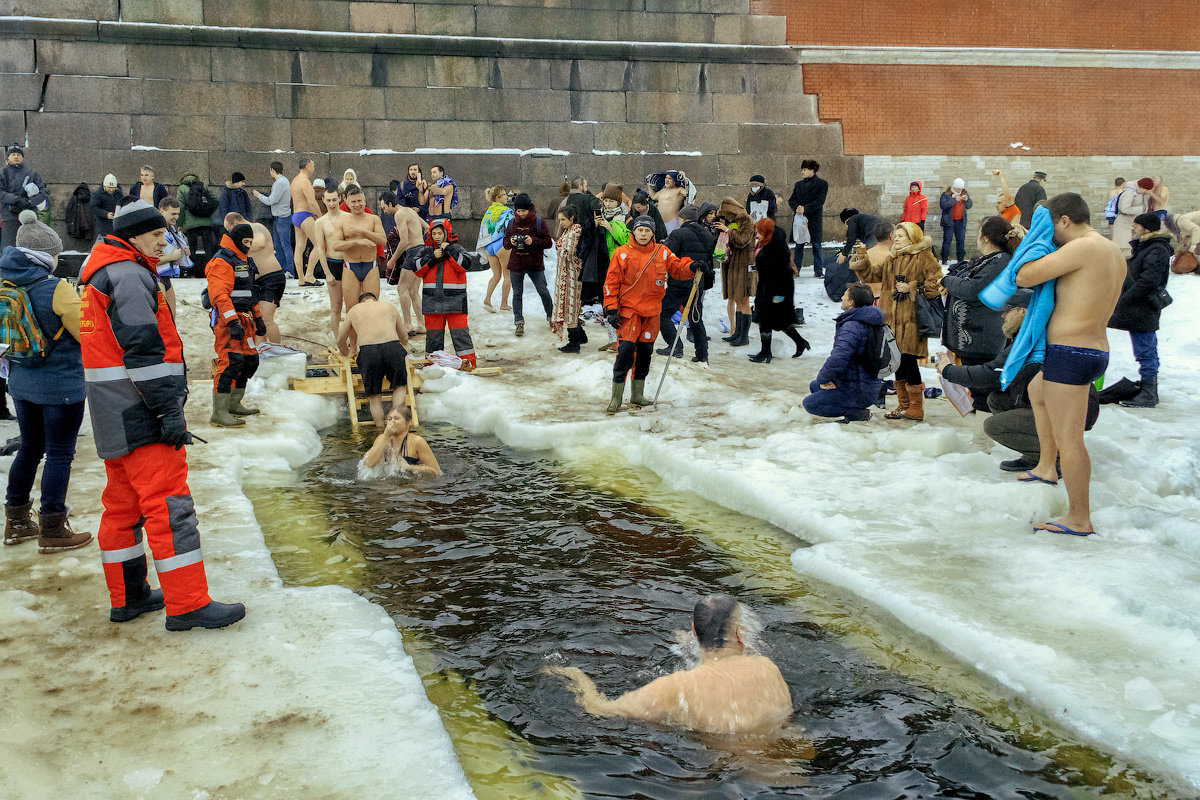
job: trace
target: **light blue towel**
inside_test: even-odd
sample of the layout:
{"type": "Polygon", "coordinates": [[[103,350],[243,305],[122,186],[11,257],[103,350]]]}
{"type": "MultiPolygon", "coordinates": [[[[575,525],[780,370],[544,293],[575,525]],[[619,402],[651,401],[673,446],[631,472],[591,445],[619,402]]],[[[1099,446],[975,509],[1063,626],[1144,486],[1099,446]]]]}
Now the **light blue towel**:
{"type": "MultiPolygon", "coordinates": [[[[1026,363],[1044,361],[1046,348],[1046,328],[1054,309],[1056,281],[1052,279],[1032,287],[1032,296],[1024,321],[1015,337],[1001,373],[1001,388],[1006,388],[1026,363]]],[[[979,301],[998,311],[1017,289],[1016,277],[1021,267],[1054,251],[1053,226],[1048,209],[1042,206],[1035,209],[1029,230],[1003,272],[978,294],[979,301]]]]}

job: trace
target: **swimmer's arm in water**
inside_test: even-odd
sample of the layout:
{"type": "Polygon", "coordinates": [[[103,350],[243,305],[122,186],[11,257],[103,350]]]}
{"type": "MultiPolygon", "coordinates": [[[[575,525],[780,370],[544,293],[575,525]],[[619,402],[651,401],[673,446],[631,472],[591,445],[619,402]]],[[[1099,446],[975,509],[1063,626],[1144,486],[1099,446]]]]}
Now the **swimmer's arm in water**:
{"type": "Polygon", "coordinates": [[[382,459],[386,448],[387,432],[378,435],[375,441],[364,457],[363,461],[366,467],[371,468],[378,466],[382,459]]]}
{"type": "Polygon", "coordinates": [[[337,350],[344,355],[349,356],[348,340],[352,327],[349,313],[341,321],[336,342],[337,350]]]}
{"type": "Polygon", "coordinates": [[[410,467],[411,470],[437,476],[441,474],[440,466],[430,447],[423,437],[414,436],[415,441],[414,448],[416,455],[420,460],[420,464],[410,467]]]}
{"type": "Polygon", "coordinates": [[[593,715],[606,717],[617,716],[666,723],[672,720],[671,710],[675,704],[669,698],[677,695],[670,676],[664,676],[639,689],[627,693],[611,701],[597,689],[593,681],[577,667],[549,667],[547,672],[561,676],[565,679],[583,709],[593,715]]]}

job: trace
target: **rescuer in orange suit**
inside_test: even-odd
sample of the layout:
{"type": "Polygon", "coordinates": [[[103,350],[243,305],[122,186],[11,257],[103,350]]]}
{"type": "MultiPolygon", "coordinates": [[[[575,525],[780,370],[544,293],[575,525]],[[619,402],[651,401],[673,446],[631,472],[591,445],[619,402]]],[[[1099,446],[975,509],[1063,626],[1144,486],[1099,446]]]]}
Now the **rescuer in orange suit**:
{"type": "Polygon", "coordinates": [[[606,321],[617,330],[618,348],[613,373],[612,399],[605,413],[617,413],[621,407],[626,376],[632,366],[633,374],[630,403],[636,406],[646,406],[651,402],[644,397],[645,379],[649,371],[653,345],[659,333],[661,306],[666,289],[668,276],[683,280],[691,279],[698,268],[689,257],[680,258],[665,246],[655,243],[655,220],[648,216],[639,216],[631,226],[632,240],[613,252],[604,285],[604,304],[606,321]]]}
{"type": "Polygon", "coordinates": [[[211,324],[215,337],[214,347],[217,358],[216,372],[214,376],[212,424],[221,427],[236,427],[246,424],[240,417],[258,414],[258,409],[245,407],[241,404],[248,380],[259,367],[259,356],[254,335],[265,336],[266,328],[256,300],[253,272],[246,255],[253,242],[253,228],[247,223],[235,225],[222,239],[219,249],[207,263],[205,270],[211,324]]]}
{"type": "Polygon", "coordinates": [[[139,199],[115,211],[113,231],[95,244],[81,270],[80,336],[88,404],[96,450],[105,465],[107,481],[101,497],[104,508],[97,537],[111,605],[110,621],[125,622],[165,606],[167,630],[225,627],[245,617],[245,605],[218,603],[209,597],[194,505],[187,483],[186,445],[192,442],[183,411],[188,389],[181,340],[157,279],[156,264],[165,243],[166,221],[156,208],[139,199]],[[152,590],[148,583],[142,532],[150,545],[161,590],[152,590]]]}

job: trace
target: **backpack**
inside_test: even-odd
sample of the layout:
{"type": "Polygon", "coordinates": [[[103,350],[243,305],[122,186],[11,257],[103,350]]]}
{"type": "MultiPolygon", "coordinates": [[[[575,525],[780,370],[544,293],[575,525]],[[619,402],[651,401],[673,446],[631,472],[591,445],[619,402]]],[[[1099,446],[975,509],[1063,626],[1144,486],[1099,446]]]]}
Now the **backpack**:
{"type": "Polygon", "coordinates": [[[1114,223],[1118,215],[1118,208],[1120,197],[1129,189],[1123,189],[1122,191],[1110,197],[1105,206],[1104,215],[1107,222],[1111,225],[1114,223]]]}
{"type": "MultiPolygon", "coordinates": [[[[32,367],[40,366],[65,329],[62,325],[49,344],[37,321],[26,289],[6,280],[0,284],[0,343],[8,345],[3,357],[23,366],[32,367]]],[[[58,280],[47,276],[46,280],[58,280]]]]}
{"type": "Polygon", "coordinates": [[[218,209],[219,205],[217,201],[207,189],[202,181],[196,179],[190,185],[185,198],[185,205],[190,214],[200,219],[211,217],[218,209]]]}
{"type": "Polygon", "coordinates": [[[901,354],[891,329],[885,324],[871,327],[867,342],[860,359],[860,363],[863,367],[872,377],[882,380],[894,374],[900,363],[901,354]]]}
{"type": "Polygon", "coordinates": [[[65,211],[66,231],[70,237],[82,240],[92,240],[95,235],[94,221],[90,211],[91,190],[86,183],[81,183],[76,188],[67,204],[65,211]]]}

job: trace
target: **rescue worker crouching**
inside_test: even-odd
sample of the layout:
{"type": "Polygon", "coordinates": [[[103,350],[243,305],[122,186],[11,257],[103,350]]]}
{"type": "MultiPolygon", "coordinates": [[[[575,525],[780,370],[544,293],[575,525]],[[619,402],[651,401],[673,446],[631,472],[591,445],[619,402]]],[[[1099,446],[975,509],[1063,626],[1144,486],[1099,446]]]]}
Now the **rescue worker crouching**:
{"type": "Polygon", "coordinates": [[[265,336],[266,326],[258,308],[254,284],[254,272],[247,258],[248,249],[252,246],[254,233],[251,225],[243,223],[234,226],[221,240],[220,248],[205,266],[208,302],[211,307],[210,320],[215,336],[214,348],[217,359],[213,393],[213,408],[210,424],[222,427],[236,427],[246,424],[240,417],[258,414],[260,410],[242,405],[248,379],[253,376],[259,365],[259,357],[254,334],[265,336]]]}
{"type": "Polygon", "coordinates": [[[661,305],[666,289],[668,276],[682,280],[691,280],[698,267],[691,258],[675,256],[667,247],[655,243],[655,220],[648,216],[639,216],[631,226],[632,240],[614,251],[604,284],[605,319],[616,329],[619,343],[613,371],[612,397],[605,413],[614,414],[621,409],[627,373],[633,369],[630,404],[640,407],[652,404],[644,395],[645,378],[648,374],[654,345],[659,333],[661,305]]]}
{"type": "Polygon", "coordinates": [[[486,262],[480,263],[460,245],[449,220],[432,221],[424,245],[414,261],[405,263],[405,267],[413,269],[423,283],[421,308],[424,314],[426,333],[426,355],[444,349],[444,330],[449,326],[452,345],[456,353],[465,363],[464,369],[473,369],[477,366],[475,353],[468,326],[466,275],[467,271],[481,271],[487,267],[486,262]]]}
{"type": "Polygon", "coordinates": [[[111,605],[110,621],[125,622],[165,606],[167,630],[224,627],[245,617],[245,605],[217,603],[209,597],[194,505],[187,483],[186,445],[191,443],[183,409],[188,392],[181,340],[156,276],[156,263],[165,243],[166,223],[161,212],[139,199],[115,211],[113,233],[96,242],[81,270],[80,337],[88,406],[98,456],[104,460],[107,481],[101,498],[104,508],[97,537],[111,605]],[[142,534],[151,548],[161,590],[150,589],[142,534]]]}

